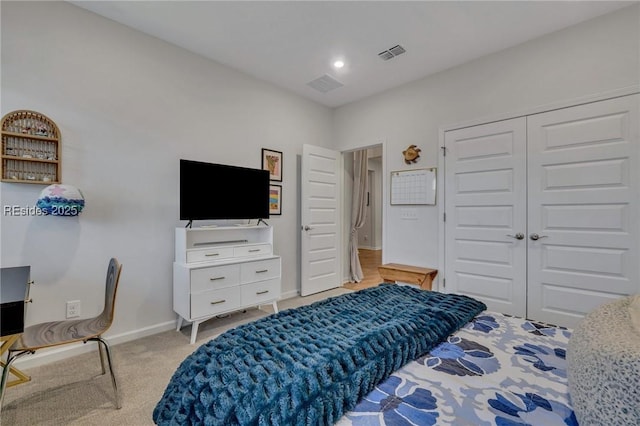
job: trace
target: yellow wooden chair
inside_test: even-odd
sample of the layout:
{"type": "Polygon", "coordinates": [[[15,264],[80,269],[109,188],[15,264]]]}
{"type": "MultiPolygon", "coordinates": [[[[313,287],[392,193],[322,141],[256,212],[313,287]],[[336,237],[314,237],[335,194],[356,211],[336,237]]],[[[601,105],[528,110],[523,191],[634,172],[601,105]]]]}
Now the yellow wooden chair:
{"type": "Polygon", "coordinates": [[[103,312],[96,317],[85,319],[57,321],[38,324],[25,328],[23,333],[12,345],[8,350],[8,356],[3,371],[0,387],[0,411],[11,365],[18,358],[27,354],[32,354],[41,349],[72,343],[94,341],[98,342],[98,348],[102,369],[102,374],[106,374],[105,361],[105,352],[108,363],[116,399],[116,407],[121,409],[121,404],[109,346],[102,336],[109,328],[113,321],[117,288],[122,267],[116,259],[112,258],[109,263],[106,280],[105,301],[103,312]]]}

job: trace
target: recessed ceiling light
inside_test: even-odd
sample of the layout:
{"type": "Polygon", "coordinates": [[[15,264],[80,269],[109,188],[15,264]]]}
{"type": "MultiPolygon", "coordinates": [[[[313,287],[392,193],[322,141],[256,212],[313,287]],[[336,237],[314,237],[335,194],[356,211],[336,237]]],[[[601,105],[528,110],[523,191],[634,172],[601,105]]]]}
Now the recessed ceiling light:
{"type": "Polygon", "coordinates": [[[339,69],[340,68],[344,67],[345,64],[344,63],[342,60],[336,60],[333,64],[334,67],[339,69]]]}

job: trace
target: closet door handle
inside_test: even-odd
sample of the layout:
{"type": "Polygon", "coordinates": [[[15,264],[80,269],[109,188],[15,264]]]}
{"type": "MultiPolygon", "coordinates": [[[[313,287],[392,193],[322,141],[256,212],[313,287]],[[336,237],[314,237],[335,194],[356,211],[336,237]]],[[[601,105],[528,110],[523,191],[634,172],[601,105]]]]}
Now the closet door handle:
{"type": "Polygon", "coordinates": [[[548,238],[548,236],[544,235],[538,235],[537,233],[533,233],[531,234],[530,235],[530,239],[534,241],[536,241],[543,238],[548,238]]]}
{"type": "Polygon", "coordinates": [[[516,233],[515,235],[507,234],[507,237],[510,237],[515,239],[520,240],[524,239],[525,235],[522,233],[516,233]]]}

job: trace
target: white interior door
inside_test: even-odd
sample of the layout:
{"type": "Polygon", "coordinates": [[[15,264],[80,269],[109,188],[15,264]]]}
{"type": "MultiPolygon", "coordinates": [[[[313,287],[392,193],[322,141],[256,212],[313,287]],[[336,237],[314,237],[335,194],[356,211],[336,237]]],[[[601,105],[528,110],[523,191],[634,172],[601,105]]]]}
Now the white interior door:
{"type": "Polygon", "coordinates": [[[339,152],[320,147],[309,145],[304,145],[302,158],[301,187],[301,222],[302,226],[301,247],[301,295],[305,296],[341,286],[341,251],[340,212],[341,156],[339,152]]]}
{"type": "Polygon", "coordinates": [[[547,321],[573,327],[583,315],[603,303],[615,298],[640,291],[639,256],[639,193],[640,183],[638,94],[534,115],[528,118],[529,201],[528,226],[529,261],[528,286],[528,315],[533,318],[543,318],[547,321]]]}
{"type": "Polygon", "coordinates": [[[445,160],[445,209],[446,213],[445,232],[446,261],[445,266],[445,291],[465,294],[483,301],[491,310],[514,315],[524,316],[526,312],[526,124],[525,117],[445,132],[446,155],[445,160]]]}

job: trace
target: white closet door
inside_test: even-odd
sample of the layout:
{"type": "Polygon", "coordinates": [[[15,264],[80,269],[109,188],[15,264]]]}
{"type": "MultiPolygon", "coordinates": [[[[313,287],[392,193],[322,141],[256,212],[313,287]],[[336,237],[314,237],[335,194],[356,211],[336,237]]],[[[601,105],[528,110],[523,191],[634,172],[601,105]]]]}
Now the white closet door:
{"type": "Polygon", "coordinates": [[[635,95],[528,116],[528,133],[529,195],[528,228],[529,259],[528,266],[528,317],[574,327],[582,316],[600,304],[624,295],[640,291],[639,263],[639,193],[640,185],[639,166],[638,111],[639,97],[635,95]],[[531,239],[532,234],[539,234],[539,240],[531,239]]]}
{"type": "Polygon", "coordinates": [[[446,260],[445,265],[446,291],[465,294],[485,302],[490,310],[522,316],[526,313],[526,218],[526,118],[519,118],[451,131],[445,133],[445,210],[447,215],[445,225],[446,260]]]}

